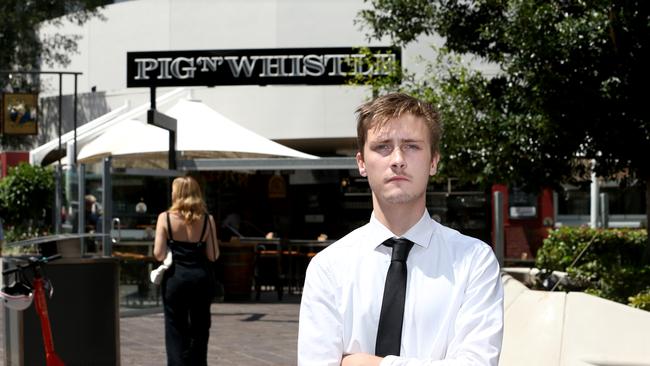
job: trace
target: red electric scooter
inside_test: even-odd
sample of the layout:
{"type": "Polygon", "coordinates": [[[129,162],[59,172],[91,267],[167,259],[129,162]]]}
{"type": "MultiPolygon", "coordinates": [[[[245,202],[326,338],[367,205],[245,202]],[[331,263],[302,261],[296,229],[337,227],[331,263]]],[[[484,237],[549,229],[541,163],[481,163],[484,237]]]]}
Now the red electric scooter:
{"type": "Polygon", "coordinates": [[[19,310],[24,310],[31,304],[32,300],[35,301],[35,310],[40,320],[46,360],[46,366],[62,366],[65,364],[55,352],[46,298],[46,286],[52,296],[52,287],[45,275],[44,268],[45,264],[52,261],[61,258],[60,253],[49,257],[32,257],[22,258],[18,257],[15,259],[17,263],[16,268],[9,269],[3,271],[3,275],[14,274],[15,281],[11,284],[2,288],[0,295],[5,306],[19,310]],[[28,280],[24,273],[29,270],[32,277],[31,281],[28,280]]]}

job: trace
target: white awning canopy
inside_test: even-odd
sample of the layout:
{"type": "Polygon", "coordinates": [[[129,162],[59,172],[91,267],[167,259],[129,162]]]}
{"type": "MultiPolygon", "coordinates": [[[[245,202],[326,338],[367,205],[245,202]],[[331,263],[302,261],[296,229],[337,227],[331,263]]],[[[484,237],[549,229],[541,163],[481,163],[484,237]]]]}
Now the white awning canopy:
{"type": "MultiPolygon", "coordinates": [[[[235,123],[201,102],[182,99],[164,113],[177,120],[177,138],[176,149],[184,158],[244,158],[267,157],[285,157],[315,159],[319,157],[292,149],[265,138],[235,123]]],[[[125,120],[111,127],[93,141],[87,144],[79,151],[78,162],[88,162],[109,155],[123,159],[152,160],[166,162],[169,145],[168,131],[136,120],[125,120]]]]}
{"type": "MultiPolygon", "coordinates": [[[[110,127],[123,121],[129,119],[138,118],[145,115],[150,105],[147,103],[135,108],[131,109],[129,103],[126,104],[78,127],[76,135],[77,151],[87,143],[92,141],[110,127]]],[[[72,151],[67,147],[75,142],[74,130],[61,135],[60,140],[58,137],[30,151],[30,163],[36,165],[47,165],[66,156],[66,151],[72,151]],[[61,142],[61,150],[60,152],[58,146],[61,142]]],[[[177,88],[169,92],[156,98],[157,105],[162,106],[170,103],[178,99],[182,94],[188,92],[183,88],[177,88]]]]}

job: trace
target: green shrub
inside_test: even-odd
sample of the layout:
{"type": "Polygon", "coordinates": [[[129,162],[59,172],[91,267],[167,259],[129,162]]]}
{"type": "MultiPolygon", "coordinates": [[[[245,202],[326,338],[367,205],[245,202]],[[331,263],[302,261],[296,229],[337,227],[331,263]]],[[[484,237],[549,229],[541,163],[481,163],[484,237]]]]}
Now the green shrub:
{"type": "Polygon", "coordinates": [[[565,290],[579,290],[618,302],[629,303],[631,297],[635,297],[645,291],[650,291],[650,266],[643,263],[642,259],[647,237],[647,230],[629,229],[600,229],[563,227],[552,231],[536,255],[536,266],[546,273],[555,270],[568,272],[569,278],[568,284],[563,285],[565,290]]]}
{"type": "Polygon", "coordinates": [[[646,290],[646,291],[641,292],[635,296],[630,297],[629,300],[629,304],[633,307],[641,309],[648,311],[650,311],[650,290],[646,290]]]}
{"type": "Polygon", "coordinates": [[[21,236],[27,233],[41,231],[50,225],[47,219],[50,215],[53,205],[55,185],[53,172],[49,169],[30,165],[26,163],[22,163],[14,167],[10,168],[7,176],[0,181],[0,216],[4,219],[5,227],[9,229],[14,228],[16,236],[21,236]]]}

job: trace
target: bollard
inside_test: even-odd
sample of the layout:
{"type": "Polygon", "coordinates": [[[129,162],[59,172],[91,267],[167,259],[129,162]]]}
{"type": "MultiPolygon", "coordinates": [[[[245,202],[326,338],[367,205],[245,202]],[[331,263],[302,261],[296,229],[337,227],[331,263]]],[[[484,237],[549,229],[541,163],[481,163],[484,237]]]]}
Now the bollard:
{"type": "Polygon", "coordinates": [[[609,228],[609,201],[608,194],[606,193],[600,193],[599,197],[600,199],[600,207],[601,227],[604,228],[609,228]]]}
{"type": "Polygon", "coordinates": [[[504,265],[504,222],[503,201],[503,197],[502,192],[497,191],[493,193],[493,207],[494,211],[493,222],[495,253],[500,266],[503,267],[504,265]]]}

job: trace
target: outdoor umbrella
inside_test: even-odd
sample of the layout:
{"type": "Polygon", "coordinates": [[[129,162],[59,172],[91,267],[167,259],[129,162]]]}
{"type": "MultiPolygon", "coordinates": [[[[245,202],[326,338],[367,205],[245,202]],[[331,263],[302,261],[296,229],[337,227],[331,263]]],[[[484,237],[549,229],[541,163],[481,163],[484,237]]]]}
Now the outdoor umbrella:
{"type": "MultiPolygon", "coordinates": [[[[165,113],[177,121],[177,139],[176,148],[184,158],[238,158],[283,157],[314,159],[318,157],[289,148],[255,133],[230,120],[201,102],[182,99],[165,113]]],[[[93,141],[87,144],[79,151],[78,158],[79,162],[88,162],[110,155],[118,158],[144,160],[148,161],[153,165],[161,165],[165,162],[169,146],[168,131],[136,120],[126,120],[111,127],[93,141]]]]}

